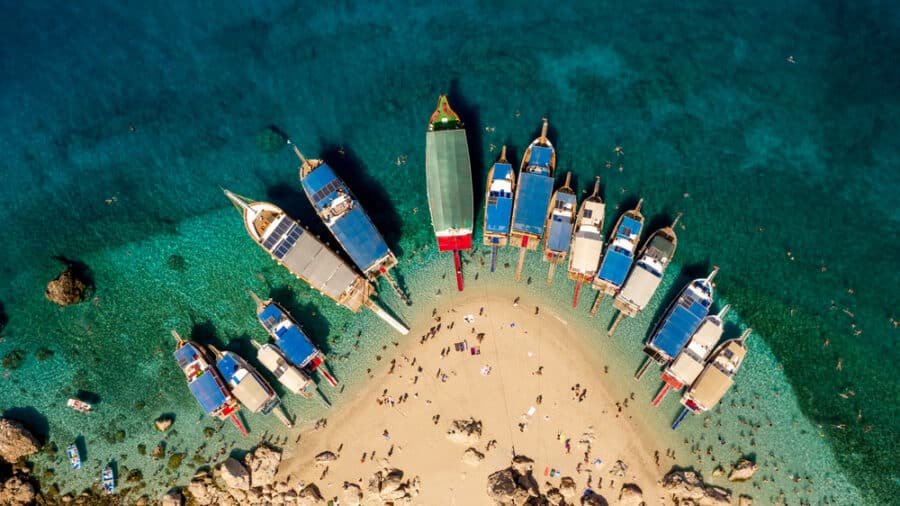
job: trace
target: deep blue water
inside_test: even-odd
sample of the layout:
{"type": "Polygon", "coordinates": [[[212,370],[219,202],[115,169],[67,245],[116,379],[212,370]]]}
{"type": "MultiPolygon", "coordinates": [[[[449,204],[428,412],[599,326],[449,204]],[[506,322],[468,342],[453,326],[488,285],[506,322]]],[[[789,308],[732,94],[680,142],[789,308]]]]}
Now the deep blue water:
{"type": "MultiPolygon", "coordinates": [[[[445,91],[467,124],[478,195],[487,168],[504,142],[515,159],[548,115],[559,156],[558,176],[571,169],[581,191],[600,173],[610,214],[643,195],[652,229],[678,210],[685,212],[676,261],[687,275],[670,271],[670,284],[719,264],[718,293],[734,305],[741,324],[754,326],[760,360],[748,364],[755,395],[786,423],[818,425],[825,450],[810,443],[801,473],[816,473],[809,461],[838,462],[834,472],[859,490],[818,481],[813,501],[886,502],[898,493],[898,426],[893,414],[900,398],[896,376],[900,189],[899,68],[900,7],[881,2],[768,2],[735,6],[695,1],[659,5],[650,2],[574,3],[542,6],[423,3],[405,11],[396,4],[344,2],[328,7],[296,1],[232,5],[209,2],[134,7],[112,2],[72,5],[38,2],[8,7],[0,23],[0,171],[0,200],[7,211],[0,241],[0,302],[6,317],[0,354],[22,349],[27,355],[22,368],[4,372],[0,409],[38,424],[62,448],[80,434],[89,442],[88,461],[113,459],[144,470],[150,483],[173,483],[184,477],[134,452],[140,442],[151,448],[159,439],[147,422],[169,410],[192,422],[200,417],[170,357],[169,327],[245,350],[248,338],[262,339],[243,289],[273,290],[338,357],[345,374],[371,361],[383,330],[370,316],[354,318],[300,286],[252,245],[218,187],[278,203],[311,224],[311,213],[297,182],[293,154],[267,149],[265,130],[271,124],[285,130],[310,154],[323,154],[353,187],[403,262],[415,301],[437,284],[434,252],[424,192],[424,127],[439,92],[445,91]],[[87,263],[98,287],[93,302],[60,310],[42,298],[43,285],[61,269],[55,255],[87,263]],[[78,389],[99,393],[101,412],[87,421],[59,407],[78,389]],[[765,392],[792,390],[791,405],[765,392]],[[363,330],[367,339],[357,351],[351,336],[363,330]],[[44,362],[34,356],[40,346],[55,352],[44,362]],[[114,443],[113,427],[127,431],[125,443],[114,443]]],[[[204,421],[181,428],[169,448],[193,455],[204,421]]],[[[796,451],[788,429],[768,443],[775,453],[796,451]]],[[[93,479],[63,474],[62,462],[50,463],[62,481],[81,487],[93,479]]],[[[571,287],[558,278],[552,294],[564,306],[571,287]]],[[[295,411],[316,413],[316,405],[292,400],[295,411]]],[[[411,315],[384,290],[383,299],[407,318],[411,315]]],[[[771,490],[793,492],[784,476],[771,490]]],[[[221,431],[222,445],[236,438],[229,428],[221,431]]],[[[196,454],[208,459],[215,444],[196,454]]]]}

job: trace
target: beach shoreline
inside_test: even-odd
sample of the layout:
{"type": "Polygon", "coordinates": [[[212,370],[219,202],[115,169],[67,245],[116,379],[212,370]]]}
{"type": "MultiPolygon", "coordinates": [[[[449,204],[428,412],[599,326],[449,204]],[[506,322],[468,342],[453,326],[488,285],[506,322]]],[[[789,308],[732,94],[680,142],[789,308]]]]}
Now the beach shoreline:
{"type": "Polygon", "coordinates": [[[416,504],[444,504],[452,497],[457,504],[485,503],[488,475],[508,466],[513,455],[524,455],[534,460],[534,476],[540,483],[558,487],[562,477],[572,477],[579,490],[591,489],[611,500],[618,498],[622,484],[637,484],[649,504],[664,502],[659,480],[676,462],[660,437],[631,417],[627,396],[621,398],[609,381],[599,351],[579,334],[577,328],[527,295],[518,298],[504,289],[487,292],[475,290],[443,296],[433,316],[424,313],[411,323],[411,338],[382,349],[365,383],[313,427],[304,426],[295,446],[289,449],[278,474],[298,485],[316,483],[325,498],[341,497],[345,483],[355,483],[364,491],[369,480],[378,470],[401,469],[409,479],[418,475],[422,484],[416,504]],[[481,437],[447,437],[454,419],[481,422],[481,437]],[[331,451],[338,459],[316,464],[316,455],[331,451]]]}

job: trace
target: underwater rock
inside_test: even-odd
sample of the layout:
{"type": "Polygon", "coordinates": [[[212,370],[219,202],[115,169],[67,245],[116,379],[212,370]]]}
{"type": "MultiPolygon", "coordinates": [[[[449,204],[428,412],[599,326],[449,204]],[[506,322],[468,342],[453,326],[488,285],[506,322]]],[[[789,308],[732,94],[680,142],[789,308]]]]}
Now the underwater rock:
{"type": "Polygon", "coordinates": [[[29,456],[40,450],[38,441],[23,425],[16,421],[2,418],[0,418],[0,459],[10,463],[14,463],[21,458],[29,456]]]}
{"type": "Polygon", "coordinates": [[[47,299],[63,307],[81,302],[85,299],[85,294],[88,285],[81,279],[77,275],[72,267],[68,267],[65,271],[49,282],[45,291],[45,295],[47,299]]]}
{"type": "Polygon", "coordinates": [[[173,419],[167,415],[163,415],[156,419],[154,423],[156,429],[161,432],[164,432],[170,428],[173,423],[173,419]]]}
{"type": "Polygon", "coordinates": [[[728,478],[731,481],[746,481],[752,477],[758,469],[758,466],[752,461],[746,458],[742,458],[738,463],[733,466],[728,478]]]}
{"type": "Polygon", "coordinates": [[[268,153],[272,153],[277,152],[285,146],[288,140],[287,136],[281,130],[274,126],[271,125],[260,130],[257,134],[256,139],[258,148],[263,152],[268,153]]]}
{"type": "Polygon", "coordinates": [[[250,475],[247,469],[237,460],[233,458],[228,458],[219,468],[219,474],[223,482],[230,488],[246,491],[250,489],[250,475]]]}

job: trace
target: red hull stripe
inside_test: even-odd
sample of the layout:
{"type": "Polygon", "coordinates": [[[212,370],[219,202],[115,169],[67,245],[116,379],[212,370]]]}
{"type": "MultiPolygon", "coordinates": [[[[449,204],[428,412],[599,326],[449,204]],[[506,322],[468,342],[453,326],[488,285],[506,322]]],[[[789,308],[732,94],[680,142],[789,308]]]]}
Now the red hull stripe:
{"type": "Polygon", "coordinates": [[[468,250],[472,247],[472,234],[465,234],[467,235],[449,236],[443,236],[437,237],[439,251],[468,250]]]}

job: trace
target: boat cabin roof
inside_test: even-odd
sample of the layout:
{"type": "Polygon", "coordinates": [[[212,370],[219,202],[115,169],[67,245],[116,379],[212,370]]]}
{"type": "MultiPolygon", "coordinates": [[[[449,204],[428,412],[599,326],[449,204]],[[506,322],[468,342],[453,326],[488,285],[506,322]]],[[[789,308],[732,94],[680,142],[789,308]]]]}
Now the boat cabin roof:
{"type": "Polygon", "coordinates": [[[184,369],[197,360],[203,358],[203,356],[199,349],[192,342],[186,342],[184,345],[175,350],[174,355],[177,362],[180,368],[184,369]]]}
{"type": "Polygon", "coordinates": [[[616,237],[625,239],[630,241],[636,237],[639,237],[642,229],[642,222],[639,221],[627,215],[622,217],[621,223],[616,231],[616,237]]]}
{"type": "Polygon", "coordinates": [[[554,151],[552,147],[536,145],[532,145],[529,159],[528,159],[527,167],[539,167],[545,169],[549,174],[552,157],[554,151]]]}
{"type": "Polygon", "coordinates": [[[662,278],[654,271],[643,268],[639,263],[631,272],[617,298],[627,301],[637,306],[637,310],[641,311],[646,307],[661,282],[662,278]]]}
{"type": "Polygon", "coordinates": [[[296,323],[279,307],[275,304],[268,304],[259,315],[260,322],[275,336],[277,345],[284,355],[286,359],[302,368],[317,352],[316,348],[296,323]]]}
{"type": "Polygon", "coordinates": [[[698,297],[689,284],[683,291],[662,322],[648,344],[670,359],[677,355],[697,329],[702,321],[708,314],[711,302],[708,298],[698,297]]]}
{"type": "Polygon", "coordinates": [[[621,286],[624,281],[633,261],[633,257],[632,252],[620,247],[616,245],[609,245],[602,261],[597,277],[602,280],[611,283],[616,286],[621,286]]]}
{"type": "Polygon", "coordinates": [[[516,204],[513,219],[512,231],[540,236],[542,235],[553,189],[554,179],[547,175],[525,172],[520,175],[520,180],[517,190],[516,204]]]}
{"type": "Polygon", "coordinates": [[[194,380],[189,383],[190,390],[198,402],[207,414],[212,414],[222,406],[226,401],[226,393],[213,372],[211,370],[207,370],[194,380]]]}
{"type": "Polygon", "coordinates": [[[511,163],[506,163],[498,162],[493,165],[494,172],[493,173],[493,180],[504,179],[509,179],[513,169],[511,163]]]}
{"type": "Polygon", "coordinates": [[[473,226],[474,203],[472,173],[465,130],[461,129],[430,131],[426,133],[426,189],[433,226],[436,233],[452,230],[471,230],[473,226]]]}

